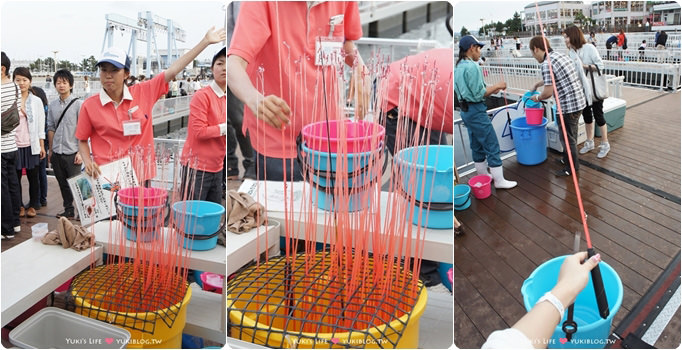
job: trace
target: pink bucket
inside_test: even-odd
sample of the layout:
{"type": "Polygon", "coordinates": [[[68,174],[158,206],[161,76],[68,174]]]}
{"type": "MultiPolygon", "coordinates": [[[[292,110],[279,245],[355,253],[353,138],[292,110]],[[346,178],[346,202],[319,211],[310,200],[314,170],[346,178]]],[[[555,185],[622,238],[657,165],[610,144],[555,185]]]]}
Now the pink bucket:
{"type": "Polygon", "coordinates": [[[544,108],[532,108],[529,107],[525,108],[526,117],[526,121],[528,125],[538,125],[542,124],[543,120],[542,121],[543,117],[544,108]]]}
{"type": "Polygon", "coordinates": [[[131,206],[138,206],[138,196],[142,196],[143,206],[146,207],[153,207],[165,205],[168,193],[165,189],[157,188],[149,188],[131,187],[129,188],[123,188],[118,191],[118,201],[123,204],[131,206]]]}
{"type": "Polygon", "coordinates": [[[203,272],[200,276],[203,285],[203,289],[207,291],[214,292],[222,295],[222,289],[224,282],[224,276],[217,274],[209,272],[203,272]]]}
{"type": "Polygon", "coordinates": [[[491,195],[491,185],[492,177],[488,175],[478,175],[471,178],[468,182],[469,185],[472,189],[475,199],[485,199],[491,195]]]}
{"type": "Polygon", "coordinates": [[[385,131],[383,126],[369,121],[333,120],[328,122],[325,121],[309,124],[303,127],[302,132],[303,140],[308,148],[317,151],[337,153],[341,148],[341,142],[346,142],[346,153],[352,153],[369,152],[377,149],[379,145],[384,139],[385,131]],[[341,134],[345,131],[345,135],[341,134]]]}

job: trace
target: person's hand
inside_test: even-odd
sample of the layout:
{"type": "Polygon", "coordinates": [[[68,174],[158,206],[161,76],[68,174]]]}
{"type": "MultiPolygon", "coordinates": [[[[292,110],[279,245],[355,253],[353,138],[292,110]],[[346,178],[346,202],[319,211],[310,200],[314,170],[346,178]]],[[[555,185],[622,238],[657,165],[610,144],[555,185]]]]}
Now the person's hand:
{"type": "Polygon", "coordinates": [[[559,275],[556,286],[551,290],[553,294],[562,301],[565,308],[574,302],[578,294],[584,289],[588,282],[589,278],[589,274],[592,269],[597,266],[600,260],[600,255],[598,254],[587,260],[587,252],[580,252],[566,257],[560,269],[559,275]]]}
{"type": "Polygon", "coordinates": [[[77,165],[78,165],[82,164],[82,159],[79,153],[77,153],[74,159],[74,164],[77,165]]]}
{"type": "Polygon", "coordinates": [[[218,43],[226,40],[226,30],[223,28],[216,30],[215,31],[215,26],[212,26],[205,35],[204,39],[210,44],[218,43]]]}
{"type": "Polygon", "coordinates": [[[286,101],[275,95],[270,95],[257,100],[255,105],[249,107],[256,116],[268,124],[278,129],[282,129],[291,123],[289,117],[291,113],[290,109],[286,101]]]}
{"type": "Polygon", "coordinates": [[[506,82],[502,81],[497,84],[497,90],[499,90],[497,91],[504,90],[508,87],[507,86],[506,82]]]}
{"type": "Polygon", "coordinates": [[[355,100],[354,107],[355,105],[355,116],[356,120],[363,120],[369,108],[369,101],[370,85],[369,76],[366,72],[366,67],[362,64],[358,64],[353,69],[353,73],[351,79],[347,101],[355,100]]]}
{"type": "Polygon", "coordinates": [[[91,159],[85,166],[85,173],[95,179],[97,179],[101,172],[98,165],[93,161],[91,159]]]}
{"type": "Polygon", "coordinates": [[[39,152],[39,157],[41,160],[45,158],[46,157],[46,153],[45,149],[41,147],[40,154],[39,152]]]}

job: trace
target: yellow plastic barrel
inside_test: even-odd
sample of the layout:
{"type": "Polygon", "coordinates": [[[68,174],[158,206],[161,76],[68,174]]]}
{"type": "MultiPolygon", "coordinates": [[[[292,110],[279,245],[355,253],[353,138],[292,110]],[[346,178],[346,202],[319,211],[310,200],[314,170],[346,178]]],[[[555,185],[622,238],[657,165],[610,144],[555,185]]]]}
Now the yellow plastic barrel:
{"type": "MultiPolygon", "coordinates": [[[[182,332],[186,323],[187,307],[191,298],[191,290],[184,281],[186,292],[182,301],[161,310],[150,310],[146,312],[130,312],[112,311],[93,305],[93,299],[97,299],[97,296],[93,296],[83,284],[88,283],[88,279],[75,278],[71,293],[74,299],[76,313],[122,327],[129,331],[131,335],[127,348],[181,348],[182,342],[182,332]],[[177,313],[171,328],[164,321],[163,316],[177,313]]],[[[101,268],[113,265],[104,265],[85,273],[92,272],[102,274],[105,270],[95,271],[101,268]]]]}
{"type": "MultiPolygon", "coordinates": [[[[354,331],[347,332],[325,333],[321,332],[315,333],[301,332],[297,329],[291,329],[291,322],[287,321],[286,309],[281,306],[285,291],[281,288],[269,289],[267,295],[263,295],[263,290],[268,289],[260,285],[252,283],[251,285],[238,287],[242,294],[253,295],[251,300],[237,300],[235,295],[227,294],[227,305],[230,321],[232,325],[230,333],[231,337],[261,345],[277,348],[347,348],[348,346],[368,348],[384,348],[391,347],[394,343],[396,348],[418,348],[419,336],[419,321],[426,307],[427,297],[426,288],[421,288],[417,301],[410,315],[405,314],[389,323],[354,331]],[[287,335],[283,335],[285,327],[289,329],[287,335]]],[[[294,312],[294,317],[305,317],[306,312],[294,312]]],[[[335,319],[329,318],[327,323],[334,324],[335,319]]],[[[321,281],[325,279],[324,275],[320,277],[321,281]]],[[[331,302],[326,299],[320,302],[331,302]]]]}

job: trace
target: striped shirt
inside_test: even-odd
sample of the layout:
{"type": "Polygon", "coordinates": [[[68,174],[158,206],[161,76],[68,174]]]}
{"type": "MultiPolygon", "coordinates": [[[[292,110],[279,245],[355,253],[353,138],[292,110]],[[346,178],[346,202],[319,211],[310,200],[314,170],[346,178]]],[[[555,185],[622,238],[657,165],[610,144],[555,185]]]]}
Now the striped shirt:
{"type": "MultiPolygon", "coordinates": [[[[17,91],[14,86],[16,86],[14,82],[9,82],[1,85],[0,94],[0,111],[4,112],[4,111],[8,110],[17,99],[17,91]]],[[[7,153],[12,152],[17,150],[15,131],[14,130],[4,135],[0,136],[0,153],[7,153]]]]}
{"type": "MultiPolygon", "coordinates": [[[[577,72],[576,72],[574,63],[567,55],[554,51],[549,54],[552,64],[552,69],[557,87],[558,99],[561,105],[562,113],[572,113],[582,111],[587,105],[581,82],[577,72]]],[[[552,79],[550,74],[548,62],[546,58],[542,65],[542,69],[543,81],[545,86],[552,86],[552,79]]]]}

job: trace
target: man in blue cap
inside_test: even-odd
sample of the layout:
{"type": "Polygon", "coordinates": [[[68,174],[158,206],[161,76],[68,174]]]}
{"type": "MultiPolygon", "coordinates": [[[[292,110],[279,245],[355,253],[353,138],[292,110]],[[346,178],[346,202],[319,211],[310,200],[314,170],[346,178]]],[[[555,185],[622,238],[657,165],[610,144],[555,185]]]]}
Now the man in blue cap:
{"type": "Polygon", "coordinates": [[[481,57],[481,48],[485,45],[470,34],[461,38],[459,42],[459,54],[454,73],[454,86],[455,92],[458,97],[461,110],[460,114],[469,134],[470,146],[476,170],[479,175],[488,174],[487,169],[490,165],[490,171],[496,188],[509,189],[517,185],[516,181],[509,181],[504,178],[499,145],[496,133],[487,114],[487,107],[485,103],[485,97],[498,92],[506,88],[506,83],[502,81],[492,86],[486,86],[480,66],[476,63],[481,57]]]}

